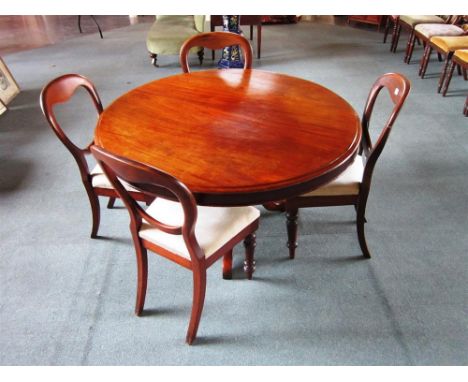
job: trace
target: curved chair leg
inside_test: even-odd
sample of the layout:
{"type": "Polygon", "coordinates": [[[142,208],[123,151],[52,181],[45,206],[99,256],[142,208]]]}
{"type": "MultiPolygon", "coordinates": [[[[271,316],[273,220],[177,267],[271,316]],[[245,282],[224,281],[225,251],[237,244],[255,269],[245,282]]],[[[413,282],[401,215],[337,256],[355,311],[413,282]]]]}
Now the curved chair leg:
{"type": "Polygon", "coordinates": [[[95,194],[94,190],[90,184],[84,183],[85,189],[86,189],[89,200],[91,206],[92,214],[93,226],[92,224],[91,238],[97,238],[97,235],[100,223],[100,205],[98,196],[95,194]]]}
{"type": "Polygon", "coordinates": [[[206,290],[206,268],[202,267],[204,266],[199,264],[195,267],[199,269],[193,269],[193,299],[191,315],[188,329],[186,337],[186,342],[190,345],[192,344],[196,336],[201,316],[203,309],[206,290]]]}
{"type": "Polygon", "coordinates": [[[223,260],[223,279],[229,280],[232,279],[232,249],[224,255],[223,260]]]}
{"type": "Polygon", "coordinates": [[[407,54],[405,58],[405,62],[409,65],[414,49],[416,39],[418,41],[415,34],[413,33],[410,37],[409,44],[407,50],[407,54]]]}
{"type": "Polygon", "coordinates": [[[147,249],[141,245],[139,238],[134,239],[137,261],[137,291],[135,309],[135,315],[140,316],[143,310],[144,306],[147,288],[148,265],[147,256],[147,249]]]}
{"type": "Polygon", "coordinates": [[[256,235],[253,233],[247,236],[244,241],[245,252],[244,271],[247,275],[247,279],[251,280],[255,271],[255,266],[254,253],[256,245],[256,235]]]}
{"type": "Polygon", "coordinates": [[[358,204],[357,213],[357,218],[356,222],[357,226],[357,232],[359,244],[364,257],[367,258],[371,258],[370,252],[369,252],[366,241],[365,236],[365,230],[364,226],[366,222],[365,215],[365,206],[361,207],[358,204]]]}
{"type": "Polygon", "coordinates": [[[109,197],[108,203],[107,206],[108,209],[112,209],[114,206],[116,198],[114,197],[109,197]]]}
{"type": "Polygon", "coordinates": [[[199,58],[200,66],[202,66],[204,57],[204,48],[203,48],[197,52],[199,58]]]}
{"type": "Polygon", "coordinates": [[[298,222],[297,224],[298,216],[298,209],[296,208],[290,209],[286,208],[287,227],[288,241],[287,245],[289,249],[289,255],[290,259],[295,259],[295,251],[298,245],[297,240],[297,234],[298,222]]]}

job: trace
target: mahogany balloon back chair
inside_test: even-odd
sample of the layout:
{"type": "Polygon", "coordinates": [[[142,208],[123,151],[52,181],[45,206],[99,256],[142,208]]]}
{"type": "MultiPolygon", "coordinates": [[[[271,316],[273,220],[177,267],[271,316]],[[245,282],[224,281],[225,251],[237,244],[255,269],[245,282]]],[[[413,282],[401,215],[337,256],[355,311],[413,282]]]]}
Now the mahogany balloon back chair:
{"type": "Polygon", "coordinates": [[[232,248],[243,239],[246,250],[246,270],[248,279],[252,278],[252,268],[255,244],[255,232],[258,228],[260,212],[254,207],[207,207],[197,206],[194,196],[184,184],[172,176],[156,168],[128,159],[117,156],[93,144],[91,150],[128,209],[131,221],[130,228],[136,252],[138,280],[135,313],[139,316],[143,310],[146,295],[148,271],[147,254],[148,249],[192,271],[193,277],[193,301],[190,320],[186,338],[187,343],[191,344],[196,336],[204,303],[206,286],[206,270],[223,256],[223,278],[227,279],[231,278],[232,266],[232,248]],[[136,188],[155,197],[155,201],[145,210],[135,201],[133,194],[123,187],[122,180],[136,188]]]}
{"type": "MultiPolygon", "coordinates": [[[[90,155],[89,145],[84,148],[79,147],[73,143],[63,130],[57,120],[54,113],[54,108],[57,104],[64,103],[70,100],[78,88],[82,87],[88,92],[99,116],[103,110],[101,101],[94,85],[86,78],[77,74],[68,74],[59,77],[48,83],[43,89],[40,96],[40,104],[45,117],[54,132],[59,139],[71,153],[77,163],[83,184],[85,188],[91,205],[93,222],[91,234],[91,238],[96,238],[98,232],[100,221],[100,206],[98,196],[102,196],[109,197],[108,208],[112,208],[118,195],[102,171],[98,164],[90,171],[86,157],[90,155]]],[[[132,192],[137,200],[144,201],[150,203],[152,199],[134,190],[132,192]]]]}
{"type": "Polygon", "coordinates": [[[252,57],[253,55],[252,48],[248,40],[244,37],[238,34],[230,32],[207,32],[195,35],[185,41],[181,48],[179,57],[183,72],[188,74],[190,71],[188,60],[188,56],[191,49],[195,47],[201,47],[214,50],[218,49],[222,49],[227,46],[238,45],[243,52],[244,60],[244,69],[252,69],[252,57]]]}
{"type": "Polygon", "coordinates": [[[297,229],[298,209],[306,207],[316,207],[354,205],[357,213],[357,231],[359,243],[364,257],[370,258],[370,253],[367,246],[364,233],[365,213],[366,205],[370,189],[373,171],[376,163],[385,146],[395,121],[405,101],[410,90],[410,82],[402,74],[389,73],[383,75],[376,80],[371,89],[365,107],[362,119],[363,136],[359,153],[352,164],[339,176],[335,180],[320,188],[292,199],[285,201],[287,224],[289,254],[290,258],[294,258],[297,245],[297,229]],[[369,124],[376,99],[383,88],[388,90],[393,106],[391,114],[374,145],[371,141],[369,130],[369,124]]]}

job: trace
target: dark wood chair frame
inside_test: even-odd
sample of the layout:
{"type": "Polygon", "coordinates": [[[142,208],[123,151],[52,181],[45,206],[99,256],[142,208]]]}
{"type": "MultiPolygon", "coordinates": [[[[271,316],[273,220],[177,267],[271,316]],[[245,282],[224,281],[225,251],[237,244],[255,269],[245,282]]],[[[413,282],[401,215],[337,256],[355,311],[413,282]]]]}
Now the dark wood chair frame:
{"type": "MultiPolygon", "coordinates": [[[[437,92],[440,93],[442,89],[448,69],[454,53],[454,51],[443,52],[437,45],[430,41],[426,45],[423,57],[421,59],[419,71],[419,74],[422,79],[424,79],[433,49],[434,51],[435,49],[439,56],[445,55],[445,60],[440,74],[438,83],[437,92]]],[[[460,37],[468,35],[468,30],[464,35],[460,36],[453,36],[456,37],[460,37]]],[[[458,68],[459,74],[461,74],[461,70],[459,66],[458,68]]]]}
{"type": "MultiPolygon", "coordinates": [[[[408,38],[407,48],[405,57],[404,62],[409,64],[413,54],[415,42],[416,40],[422,42],[424,47],[428,44],[429,39],[419,32],[413,29],[408,38]]],[[[444,25],[457,25],[463,20],[463,16],[455,15],[450,15],[447,19],[444,25]]]]}
{"type": "Polygon", "coordinates": [[[243,240],[246,251],[246,259],[244,268],[247,272],[248,279],[252,279],[253,269],[247,264],[253,264],[255,244],[255,233],[259,224],[259,218],[254,221],[207,259],[195,236],[195,227],[197,219],[197,209],[195,197],[184,184],[170,175],[156,168],[114,155],[100,147],[93,145],[91,150],[126,206],[130,216],[130,228],[136,252],[138,276],[135,312],[138,317],[142,313],[146,295],[148,270],[147,249],[152,251],[192,271],[193,275],[193,302],[188,330],[186,337],[186,342],[191,345],[196,336],[204,304],[206,285],[206,269],[223,256],[223,278],[228,279],[232,278],[232,251],[234,246],[243,240]],[[146,213],[133,197],[122,185],[119,179],[122,179],[145,194],[151,195],[153,198],[162,197],[177,201],[181,204],[184,212],[184,222],[182,226],[173,226],[162,223],[146,213]],[[182,235],[190,255],[190,260],[173,253],[153,243],[139,237],[138,233],[142,225],[143,220],[165,233],[175,235],[182,235]]]}
{"type": "Polygon", "coordinates": [[[362,119],[362,126],[363,136],[359,152],[365,161],[363,178],[357,195],[315,196],[302,196],[286,200],[284,204],[286,212],[289,255],[290,259],[295,258],[295,251],[297,247],[298,213],[299,208],[354,205],[357,215],[357,235],[362,252],[365,258],[371,257],[365,238],[364,226],[366,222],[365,213],[374,167],[388,139],[395,121],[401,109],[410,90],[410,82],[402,74],[389,73],[383,75],[376,80],[372,87],[367,100],[362,119]],[[369,125],[374,105],[378,95],[384,87],[388,90],[394,106],[392,112],[375,144],[372,144],[369,132],[369,125]]]}
{"type": "MultiPolygon", "coordinates": [[[[90,174],[89,166],[87,161],[86,156],[90,155],[90,146],[92,142],[86,148],[81,148],[74,144],[65,133],[56,119],[55,115],[53,110],[56,104],[68,102],[79,87],[84,88],[90,96],[99,116],[103,110],[100,98],[94,85],[86,78],[77,74],[66,74],[55,79],[48,83],[43,89],[40,96],[40,104],[45,117],[54,132],[59,139],[70,152],[77,163],[83,184],[88,196],[92,212],[92,225],[91,238],[96,238],[97,236],[100,223],[100,209],[99,196],[109,197],[107,208],[112,208],[118,195],[115,190],[106,188],[93,187],[92,182],[93,175],[90,174]]],[[[154,199],[136,192],[131,192],[135,199],[149,203],[154,199]]]]}
{"type": "Polygon", "coordinates": [[[208,32],[195,35],[184,42],[180,51],[180,63],[184,73],[190,73],[188,58],[190,50],[194,47],[201,47],[201,49],[198,53],[201,65],[203,61],[203,48],[213,49],[211,50],[220,49],[224,49],[225,46],[239,45],[244,55],[244,69],[252,69],[252,59],[253,55],[252,48],[248,40],[244,36],[229,32],[208,32]]]}
{"type": "Polygon", "coordinates": [[[397,15],[389,15],[386,17],[386,21],[384,29],[384,36],[383,41],[384,45],[386,43],[391,24],[393,24],[392,27],[392,38],[390,46],[390,51],[392,51],[393,47],[394,41],[397,31],[399,16],[397,15]]]}
{"type": "MultiPolygon", "coordinates": [[[[453,55],[448,69],[444,85],[442,89],[442,95],[445,97],[447,93],[453,74],[455,67],[458,67],[463,73],[463,77],[465,81],[468,80],[467,72],[468,70],[468,63],[459,59],[459,58],[453,55]]],[[[463,114],[468,117],[468,97],[467,97],[464,105],[463,114]]]]}
{"type": "MultiPolygon", "coordinates": [[[[414,29],[417,24],[413,25],[410,25],[403,21],[402,21],[400,17],[399,16],[396,22],[393,36],[392,37],[392,45],[391,50],[394,54],[395,53],[397,48],[401,31],[402,28],[406,29],[409,33],[409,37],[406,48],[404,62],[406,62],[409,50],[410,42],[410,41],[413,37],[414,33],[414,29]]],[[[419,38],[415,40],[420,44],[419,38]]]]}

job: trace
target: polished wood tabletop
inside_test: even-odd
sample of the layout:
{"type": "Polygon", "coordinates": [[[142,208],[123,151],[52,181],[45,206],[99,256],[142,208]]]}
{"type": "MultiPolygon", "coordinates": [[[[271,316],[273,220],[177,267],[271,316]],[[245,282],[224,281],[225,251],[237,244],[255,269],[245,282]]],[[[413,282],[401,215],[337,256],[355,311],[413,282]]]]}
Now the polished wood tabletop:
{"type": "Polygon", "coordinates": [[[289,198],[319,187],[335,178],[351,163],[358,149],[361,136],[360,120],[354,109],[342,98],[325,87],[303,79],[267,71],[230,69],[226,70],[209,70],[176,75],[154,81],[136,88],[118,98],[101,114],[95,133],[95,143],[116,154],[154,166],[174,176],[187,185],[200,205],[251,205],[289,198]]]}

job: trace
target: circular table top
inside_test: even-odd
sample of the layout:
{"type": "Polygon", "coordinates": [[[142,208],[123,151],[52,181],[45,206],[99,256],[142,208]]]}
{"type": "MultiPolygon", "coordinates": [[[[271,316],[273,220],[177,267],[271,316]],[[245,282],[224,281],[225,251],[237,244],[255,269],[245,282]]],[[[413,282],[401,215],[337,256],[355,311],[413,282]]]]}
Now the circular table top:
{"type": "Polygon", "coordinates": [[[154,166],[174,176],[187,185],[194,194],[199,204],[210,205],[241,205],[258,204],[299,195],[327,183],[346,169],[356,154],[361,136],[360,120],[353,108],[342,98],[326,88],[306,80],[281,74],[256,70],[232,70],[209,70],[176,75],[154,81],[136,88],[118,98],[101,114],[95,133],[95,143],[116,154],[154,166]]]}

